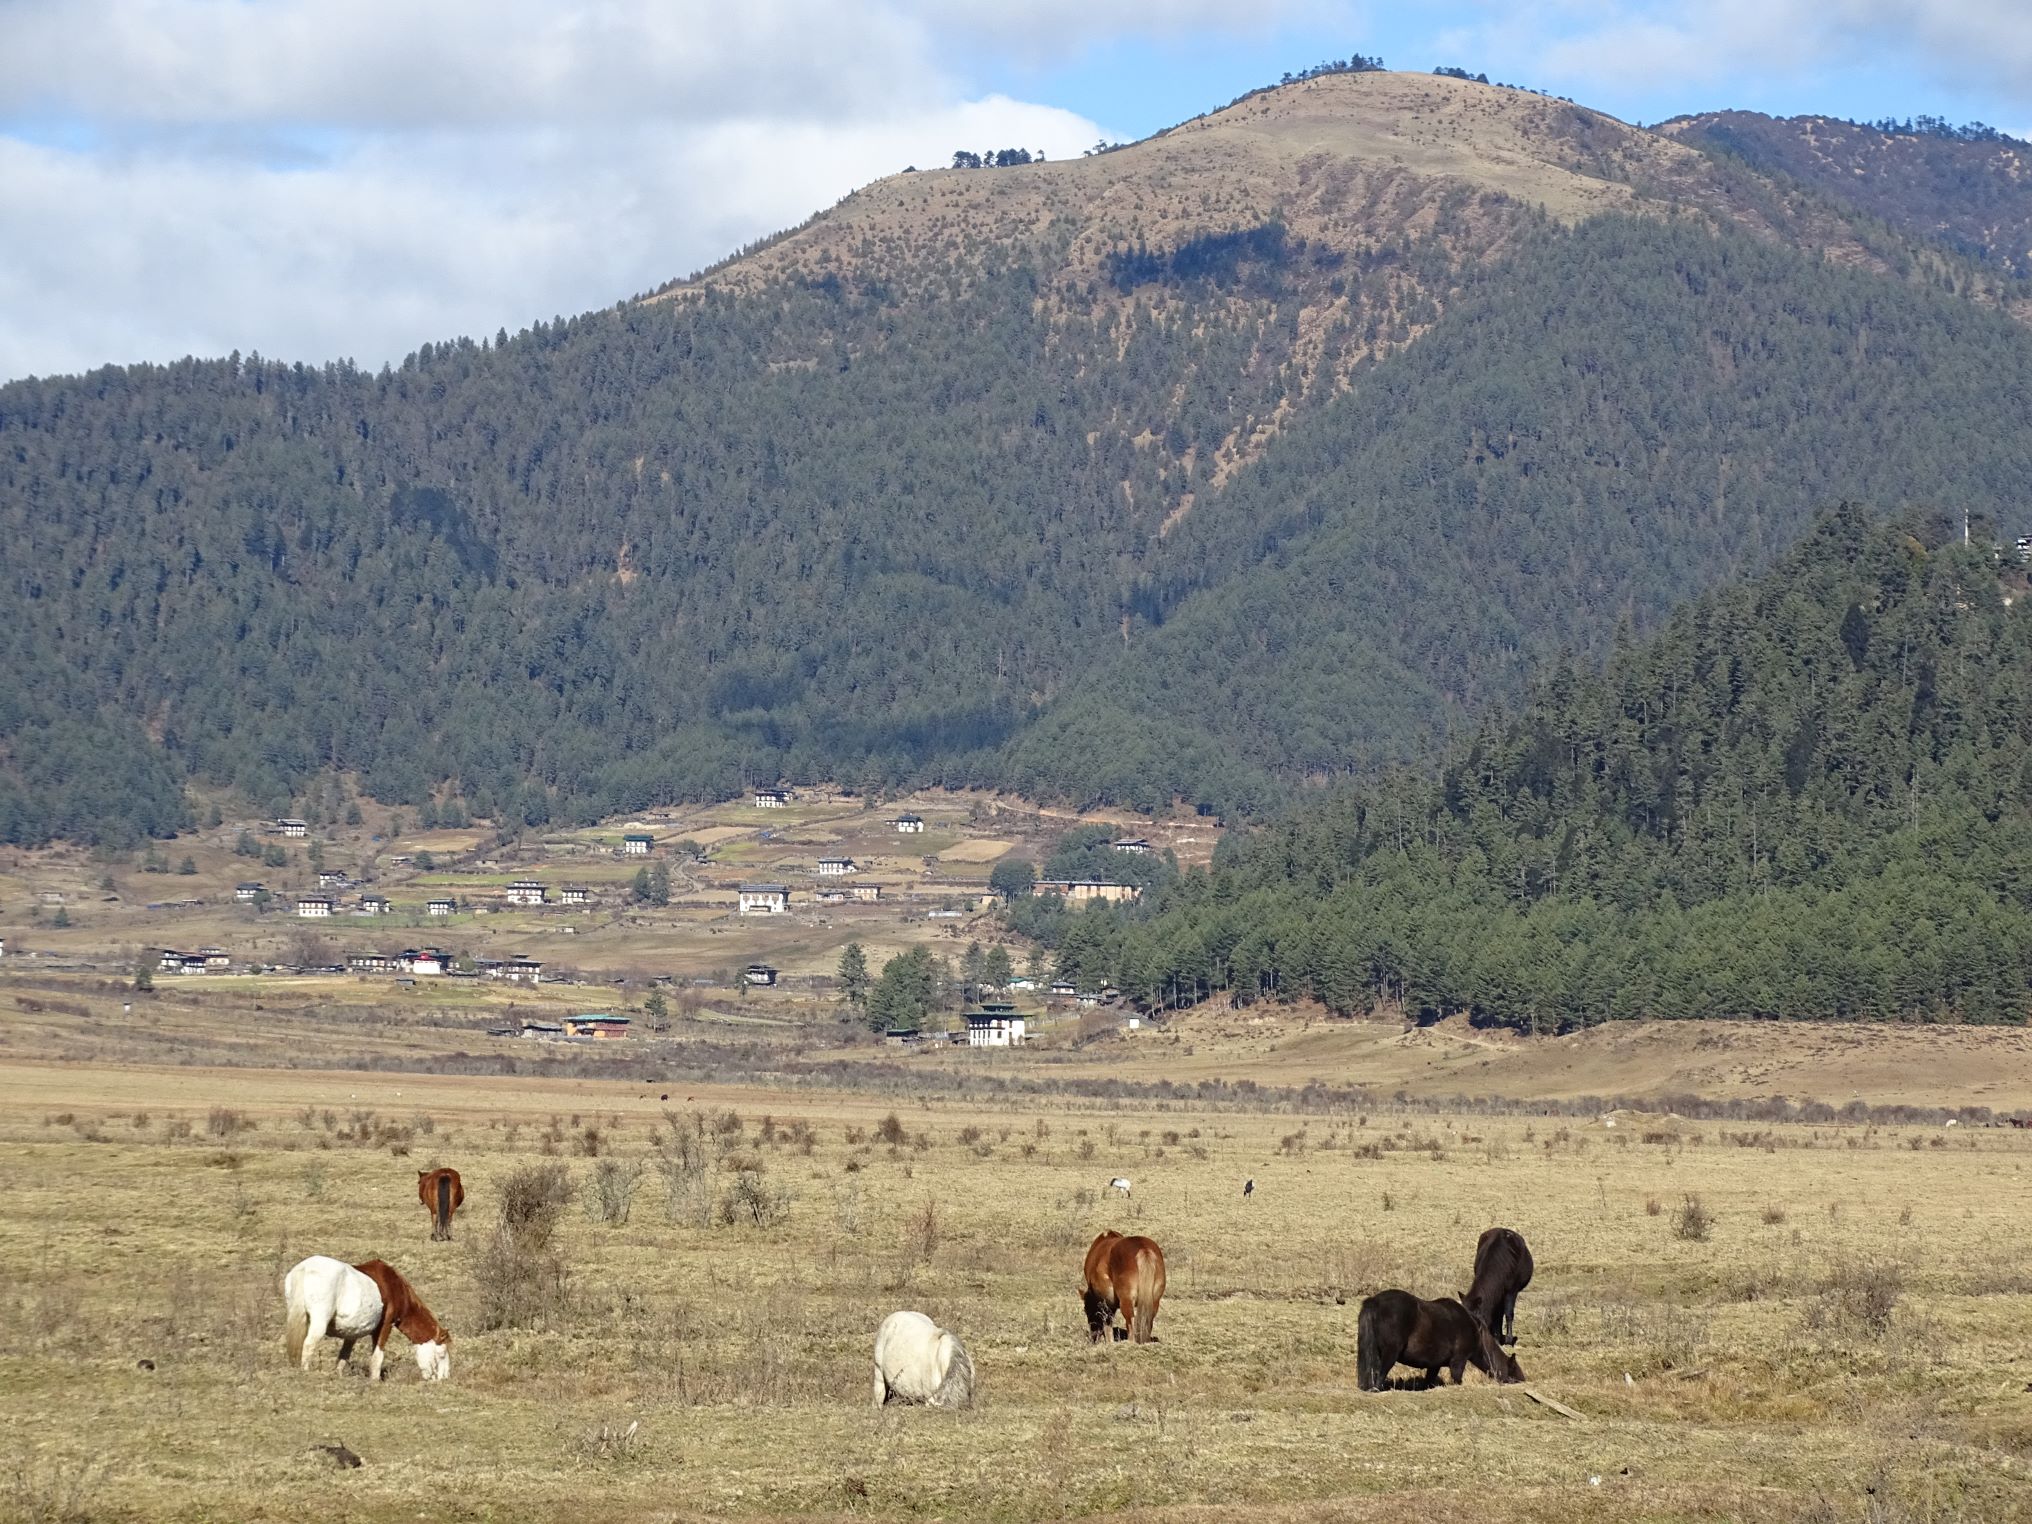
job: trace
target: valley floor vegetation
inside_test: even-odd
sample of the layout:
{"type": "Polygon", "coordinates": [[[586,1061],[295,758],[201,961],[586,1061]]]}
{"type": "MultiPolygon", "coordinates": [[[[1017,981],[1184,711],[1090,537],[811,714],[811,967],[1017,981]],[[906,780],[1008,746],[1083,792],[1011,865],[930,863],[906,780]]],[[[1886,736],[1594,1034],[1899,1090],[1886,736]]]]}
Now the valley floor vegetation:
{"type": "Polygon", "coordinates": [[[2032,1140],[2016,1130],[1450,1114],[1403,1106],[1118,1105],[1040,1096],[985,1103],[723,1086],[677,1091],[583,1080],[8,1065],[0,1068],[0,1508],[21,1519],[538,1519],[1185,1516],[1272,1520],[1444,1518],[1901,1521],[2020,1518],[2032,1448],[2032,1292],[2020,1206],[2032,1140]],[[1480,1229],[1500,1222],[1526,1233],[1539,1264],[1516,1318],[1530,1387],[1579,1413],[1574,1419],[1473,1375],[1457,1390],[1357,1394],[1354,1313],[1363,1295],[1393,1285],[1433,1297],[1461,1291],[1480,1229]],[[424,1387],[401,1354],[387,1383],[284,1362],[278,1277],[306,1253],[395,1263],[454,1334],[454,1379],[424,1387]],[[869,1347],[881,1318],[907,1306],[962,1335],[980,1373],[980,1405],[965,1414],[867,1407],[869,1347]],[[1084,1245],[1107,1225],[1160,1240],[1171,1276],[1155,1345],[1090,1347],[1076,1290],[1084,1245]],[[462,1170],[468,1195],[451,1243],[430,1243],[413,1171],[442,1161],[462,1170]],[[1135,1178],[1131,1200],[1104,1189],[1117,1172],[1135,1178]]]}

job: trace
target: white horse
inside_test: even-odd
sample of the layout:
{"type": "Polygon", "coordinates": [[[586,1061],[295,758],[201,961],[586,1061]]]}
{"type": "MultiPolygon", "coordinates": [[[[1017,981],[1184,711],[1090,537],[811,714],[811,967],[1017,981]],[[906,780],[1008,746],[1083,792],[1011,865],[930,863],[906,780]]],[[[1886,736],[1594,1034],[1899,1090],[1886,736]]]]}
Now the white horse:
{"type": "MultiPolygon", "coordinates": [[[[282,1280],[287,1314],[285,1349],[289,1358],[308,1372],[316,1345],[328,1336],[342,1340],[337,1361],[347,1363],[356,1340],[368,1339],[373,1347],[369,1362],[369,1378],[379,1381],[383,1370],[385,1336],[383,1327],[386,1310],[380,1287],[373,1278],[350,1264],[320,1254],[300,1261],[282,1280]]],[[[424,1380],[438,1380],[449,1375],[449,1351],[442,1341],[415,1342],[414,1353],[424,1380]]]]}
{"type": "Polygon", "coordinates": [[[938,1327],[929,1317],[914,1311],[898,1311],[885,1318],[875,1337],[873,1391],[874,1403],[878,1408],[891,1400],[943,1408],[971,1407],[974,1395],[974,1372],[970,1356],[955,1335],[938,1327]]]}

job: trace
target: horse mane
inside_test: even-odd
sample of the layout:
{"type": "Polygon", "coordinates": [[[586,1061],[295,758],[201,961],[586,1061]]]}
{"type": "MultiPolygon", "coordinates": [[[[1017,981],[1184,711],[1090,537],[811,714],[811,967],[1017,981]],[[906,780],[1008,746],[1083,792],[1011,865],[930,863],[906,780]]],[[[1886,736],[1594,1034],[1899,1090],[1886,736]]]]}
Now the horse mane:
{"type": "Polygon", "coordinates": [[[1516,1365],[1514,1357],[1502,1348],[1482,1313],[1463,1298],[1459,1303],[1472,1321],[1477,1338],[1482,1367],[1490,1378],[1501,1384],[1523,1379],[1521,1367],[1516,1365]]]}
{"type": "Polygon", "coordinates": [[[449,1343],[451,1336],[437,1321],[411,1285],[399,1272],[382,1260],[373,1259],[354,1267],[375,1281],[382,1297],[385,1322],[391,1323],[413,1343],[449,1343]]]}

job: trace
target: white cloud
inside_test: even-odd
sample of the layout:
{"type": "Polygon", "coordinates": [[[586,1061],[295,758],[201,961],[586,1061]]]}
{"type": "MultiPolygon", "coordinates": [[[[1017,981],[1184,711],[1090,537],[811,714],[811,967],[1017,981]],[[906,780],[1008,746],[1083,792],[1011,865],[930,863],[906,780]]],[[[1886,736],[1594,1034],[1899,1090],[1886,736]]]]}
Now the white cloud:
{"type": "Polygon", "coordinates": [[[1872,61],[1944,84],[1995,89],[2032,104],[2032,9],[2019,0],[1482,0],[1475,18],[1445,35],[1456,46],[1511,60],[1520,77],[1562,90],[1616,93],[1661,86],[1714,86],[1736,80],[1805,82],[1831,69],[1872,61]]]}

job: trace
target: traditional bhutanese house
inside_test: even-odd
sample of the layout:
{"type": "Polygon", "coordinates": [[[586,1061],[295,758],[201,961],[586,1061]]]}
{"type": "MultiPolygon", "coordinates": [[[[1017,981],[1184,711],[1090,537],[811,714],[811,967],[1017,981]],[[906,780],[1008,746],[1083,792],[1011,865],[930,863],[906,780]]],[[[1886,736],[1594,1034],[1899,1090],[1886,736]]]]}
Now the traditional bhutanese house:
{"type": "Polygon", "coordinates": [[[286,838],[303,838],[307,836],[308,823],[300,819],[285,818],[275,821],[274,830],[286,838]]]}
{"type": "Polygon", "coordinates": [[[1140,886],[1089,880],[1038,880],[1034,887],[1036,894],[1058,896],[1074,904],[1093,902],[1122,902],[1137,900],[1142,892],[1140,886]]]}
{"type": "Polygon", "coordinates": [[[913,1027],[892,1027],[885,1029],[883,1036],[885,1044],[892,1046],[912,1046],[920,1043],[922,1036],[920,1029],[913,1027]]]}
{"type": "Polygon", "coordinates": [[[398,971],[413,975],[439,976],[445,973],[452,961],[449,955],[437,949],[407,949],[395,959],[398,971]]]}
{"type": "Polygon", "coordinates": [[[235,885],[234,895],[236,902],[244,904],[255,902],[265,891],[263,885],[257,882],[248,882],[235,885]]]}
{"type": "Polygon", "coordinates": [[[653,837],[647,833],[628,833],[622,839],[622,855],[646,856],[650,853],[653,843],[653,837]]]}
{"type": "Polygon", "coordinates": [[[790,891],[787,885],[768,883],[751,883],[738,886],[738,910],[740,914],[782,914],[788,911],[790,891]]]}
{"type": "Polygon", "coordinates": [[[1141,838],[1121,838],[1108,843],[1109,849],[1138,855],[1151,855],[1153,850],[1149,842],[1141,838]]]}
{"type": "Polygon", "coordinates": [[[566,1036],[604,1040],[622,1039],[630,1035],[630,1018],[603,1013],[588,1013],[565,1018],[563,1024],[566,1036]]]}
{"type": "Polygon", "coordinates": [[[213,973],[229,972],[231,967],[231,956],[223,949],[215,947],[207,947],[200,950],[200,955],[203,959],[205,971],[213,973]]]}
{"type": "Polygon", "coordinates": [[[177,974],[184,972],[185,954],[178,950],[164,948],[160,950],[157,968],[159,972],[177,974]]]}
{"type": "Polygon", "coordinates": [[[553,1023],[526,1021],[519,1032],[521,1037],[534,1040],[560,1040],[566,1035],[563,1023],[553,1023]]]}
{"type": "Polygon", "coordinates": [[[1021,1045],[1025,1039],[1025,1018],[1015,1012],[1014,1007],[1004,1004],[984,1004],[982,1009],[965,1013],[968,1045],[974,1047],[1004,1047],[1021,1045]]]}
{"type": "Polygon", "coordinates": [[[847,887],[846,894],[852,901],[870,903],[879,901],[882,890],[880,884],[868,883],[856,883],[847,887]]]}
{"type": "Polygon", "coordinates": [[[540,906],[547,902],[547,890],[542,883],[532,880],[519,880],[509,884],[504,891],[504,896],[509,904],[532,906],[540,906]]]}
{"type": "Polygon", "coordinates": [[[318,870],[317,877],[318,887],[325,889],[345,887],[349,881],[344,871],[333,869],[318,870]]]}
{"type": "Polygon", "coordinates": [[[818,903],[831,905],[848,902],[850,895],[845,887],[835,886],[826,886],[818,889],[814,894],[818,903]]]}
{"type": "Polygon", "coordinates": [[[481,977],[499,979],[503,977],[505,969],[504,961],[500,959],[482,957],[475,960],[475,973],[481,977]]]}
{"type": "Polygon", "coordinates": [[[836,877],[853,874],[859,871],[858,865],[851,857],[837,856],[827,856],[818,860],[817,871],[821,877],[836,877]]]}
{"type": "Polygon", "coordinates": [[[560,899],[563,904],[582,906],[591,904],[591,890],[583,886],[568,886],[563,887],[560,892],[560,899]]]}
{"type": "Polygon", "coordinates": [[[516,956],[505,961],[501,977],[509,982],[534,985],[541,984],[542,961],[516,956]]]}
{"type": "Polygon", "coordinates": [[[455,912],[455,901],[447,896],[429,899],[426,904],[426,913],[431,916],[448,917],[455,912]]]}
{"type": "Polygon", "coordinates": [[[1025,975],[1019,975],[1011,978],[1008,984],[1008,988],[1013,991],[1033,991],[1041,987],[1042,981],[1033,976],[1025,975]]]}
{"type": "Polygon", "coordinates": [[[301,918],[329,918],[334,912],[334,901],[329,896],[306,896],[296,899],[295,914],[301,918]]]}
{"type": "Polygon", "coordinates": [[[1078,986],[1074,981],[1064,978],[1053,979],[1049,987],[1049,995],[1054,998],[1074,998],[1078,993],[1078,986]]]}
{"type": "Polygon", "coordinates": [[[370,916],[387,915],[390,911],[390,903],[385,897],[377,895],[363,895],[359,902],[359,913],[370,916]]]}
{"type": "Polygon", "coordinates": [[[770,965],[757,963],[749,965],[744,971],[743,978],[747,985],[761,987],[775,987],[778,977],[778,970],[770,965]]]}
{"type": "Polygon", "coordinates": [[[790,802],[790,793],[785,789],[756,789],[753,796],[754,807],[759,808],[783,808],[790,802]]]}
{"type": "Polygon", "coordinates": [[[398,971],[399,961],[395,956],[377,953],[350,954],[347,961],[349,971],[360,975],[377,974],[391,974],[398,971]]]}
{"type": "Polygon", "coordinates": [[[208,961],[204,953],[188,953],[181,956],[179,972],[183,974],[203,974],[208,972],[208,961]]]}
{"type": "Polygon", "coordinates": [[[925,830],[925,822],[921,817],[913,813],[906,813],[896,818],[891,822],[895,830],[900,834],[919,834],[925,830]]]}

